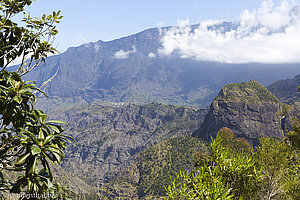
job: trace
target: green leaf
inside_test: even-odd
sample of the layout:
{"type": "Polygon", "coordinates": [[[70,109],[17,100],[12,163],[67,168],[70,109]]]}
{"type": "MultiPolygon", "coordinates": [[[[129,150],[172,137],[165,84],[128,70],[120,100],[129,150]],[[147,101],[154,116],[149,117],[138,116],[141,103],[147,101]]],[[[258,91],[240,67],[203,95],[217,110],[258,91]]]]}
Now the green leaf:
{"type": "Polygon", "coordinates": [[[39,130],[38,139],[44,139],[45,138],[44,135],[43,131],[41,129],[39,130]]]}
{"type": "Polygon", "coordinates": [[[59,164],[61,164],[59,163],[63,160],[64,156],[64,155],[58,152],[52,152],[56,159],[59,164]]]}
{"type": "Polygon", "coordinates": [[[42,113],[39,115],[41,118],[43,124],[47,118],[47,114],[42,113]]]}
{"type": "Polygon", "coordinates": [[[17,167],[22,166],[25,162],[28,157],[29,157],[30,153],[28,153],[26,154],[19,159],[15,164],[17,167]]]}
{"type": "Polygon", "coordinates": [[[43,146],[47,148],[44,149],[51,152],[61,152],[61,153],[64,157],[63,153],[64,154],[63,150],[58,147],[57,146],[56,144],[52,144],[51,145],[47,145],[43,146]]]}
{"type": "Polygon", "coordinates": [[[50,120],[45,123],[50,124],[63,124],[68,125],[66,122],[59,120],[50,120]]]}
{"type": "Polygon", "coordinates": [[[17,102],[18,104],[22,104],[21,103],[23,99],[23,98],[17,95],[15,97],[14,95],[13,101],[17,102]]]}
{"type": "Polygon", "coordinates": [[[50,135],[48,136],[47,136],[44,142],[45,145],[51,141],[55,136],[54,135],[50,135]]]}
{"type": "Polygon", "coordinates": [[[32,174],[36,174],[38,170],[38,161],[36,157],[34,157],[33,160],[33,162],[30,162],[29,166],[30,168],[27,174],[29,175],[32,174]],[[31,163],[31,167],[30,165],[31,163]]]}
{"type": "Polygon", "coordinates": [[[33,146],[35,147],[31,147],[31,153],[32,155],[36,155],[41,153],[41,149],[39,147],[33,146]]]}
{"type": "Polygon", "coordinates": [[[28,136],[35,144],[39,144],[38,143],[36,136],[31,132],[22,128],[19,129],[24,133],[22,134],[24,134],[28,136]]]}
{"type": "Polygon", "coordinates": [[[72,143],[71,142],[70,140],[74,141],[76,143],[78,142],[71,136],[66,135],[62,134],[56,134],[56,138],[58,136],[62,139],[63,139],[67,140],[68,138],[68,142],[72,143]]]}
{"type": "Polygon", "coordinates": [[[53,125],[47,124],[49,127],[50,128],[57,133],[60,133],[61,132],[57,126],[58,125],[53,125]]]}

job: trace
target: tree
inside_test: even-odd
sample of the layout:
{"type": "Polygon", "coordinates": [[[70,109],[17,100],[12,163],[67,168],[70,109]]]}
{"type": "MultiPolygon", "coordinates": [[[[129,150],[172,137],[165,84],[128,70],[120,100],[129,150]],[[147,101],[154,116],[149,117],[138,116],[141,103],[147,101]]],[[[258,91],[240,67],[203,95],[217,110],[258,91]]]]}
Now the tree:
{"type": "MultiPolygon", "coordinates": [[[[290,135],[282,140],[278,140],[274,138],[265,137],[259,139],[259,144],[254,150],[245,139],[236,138],[233,132],[227,128],[221,128],[218,133],[216,139],[212,139],[210,146],[210,154],[197,154],[197,160],[195,163],[198,168],[197,172],[180,172],[171,182],[167,189],[168,199],[257,199],[300,199],[300,167],[299,148],[294,138],[291,139],[290,135]]],[[[299,132],[299,120],[294,125],[294,132],[299,132]]]]}
{"type": "Polygon", "coordinates": [[[43,63],[48,55],[56,53],[58,51],[50,45],[50,41],[58,32],[55,25],[62,17],[59,12],[54,12],[49,16],[44,15],[39,19],[26,15],[23,20],[25,27],[20,26],[12,20],[14,16],[23,12],[26,6],[31,5],[34,0],[0,0],[0,76],[0,188],[1,192],[12,193],[16,193],[25,192],[29,194],[41,195],[47,192],[54,191],[54,186],[60,184],[53,184],[54,181],[51,169],[51,163],[60,163],[64,156],[64,150],[67,144],[72,138],[64,134],[63,122],[58,120],[47,120],[47,115],[41,110],[35,109],[36,97],[35,93],[39,92],[44,94],[36,85],[34,81],[24,81],[22,77],[36,67],[43,63]],[[15,71],[8,71],[7,68],[15,59],[20,59],[21,63],[15,71]],[[16,173],[20,176],[15,180],[11,180],[4,174],[8,174],[16,173]]]}
{"type": "Polygon", "coordinates": [[[235,137],[235,136],[231,130],[227,128],[223,128],[218,133],[216,139],[212,139],[210,146],[210,154],[202,158],[201,161],[195,162],[199,169],[195,172],[181,172],[176,178],[171,180],[171,184],[168,186],[167,191],[168,199],[205,199],[209,200],[222,199],[253,199],[256,195],[259,182],[263,179],[262,174],[260,169],[256,168],[256,163],[252,156],[251,149],[252,149],[248,143],[235,137]]]}
{"type": "Polygon", "coordinates": [[[267,138],[259,138],[259,145],[256,149],[254,156],[257,164],[257,168],[262,169],[264,176],[262,181],[259,186],[259,196],[265,199],[300,199],[300,173],[299,175],[300,160],[297,151],[294,150],[294,147],[285,142],[285,140],[277,140],[273,138],[265,137],[267,138]]]}
{"type": "Polygon", "coordinates": [[[289,142],[295,149],[300,150],[300,119],[298,117],[294,117],[293,120],[292,124],[293,130],[289,132],[288,131],[287,138],[289,142]]]}

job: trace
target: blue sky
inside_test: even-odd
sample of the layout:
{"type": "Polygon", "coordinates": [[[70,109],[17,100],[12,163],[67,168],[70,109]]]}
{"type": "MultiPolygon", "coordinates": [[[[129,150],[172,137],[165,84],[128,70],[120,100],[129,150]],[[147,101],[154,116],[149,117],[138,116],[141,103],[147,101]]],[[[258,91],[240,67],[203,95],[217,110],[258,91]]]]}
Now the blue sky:
{"type": "MultiPolygon", "coordinates": [[[[61,10],[64,17],[58,28],[60,32],[55,41],[55,43],[60,51],[63,52],[69,47],[77,46],[83,43],[101,40],[108,41],[136,33],[145,29],[153,27],[171,25],[176,25],[178,19],[188,19],[191,24],[199,23],[204,20],[212,19],[231,20],[238,19],[243,9],[247,9],[251,10],[259,7],[262,1],[260,0],[169,0],[87,0],[38,0],[26,10],[30,12],[32,16],[40,16],[44,13],[50,13],[54,10],[61,10]]],[[[279,4],[282,0],[274,0],[274,4],[279,4]]]]}

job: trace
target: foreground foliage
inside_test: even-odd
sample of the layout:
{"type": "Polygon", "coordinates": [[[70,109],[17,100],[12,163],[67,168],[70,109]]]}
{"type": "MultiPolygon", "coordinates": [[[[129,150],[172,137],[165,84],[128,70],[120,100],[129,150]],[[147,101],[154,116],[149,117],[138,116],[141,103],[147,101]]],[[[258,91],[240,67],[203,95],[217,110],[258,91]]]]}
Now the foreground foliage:
{"type": "MultiPolygon", "coordinates": [[[[55,196],[50,197],[53,199],[67,199],[66,195],[60,193],[66,189],[58,183],[54,183],[53,177],[50,164],[55,162],[60,163],[64,156],[64,150],[68,141],[73,138],[66,135],[62,134],[64,130],[63,126],[64,122],[57,120],[47,120],[47,115],[42,111],[35,108],[36,97],[35,93],[39,92],[43,93],[36,85],[34,81],[23,81],[22,76],[29,72],[43,62],[49,53],[55,53],[56,51],[49,42],[43,41],[44,37],[49,39],[58,33],[54,24],[59,22],[60,17],[58,12],[48,16],[43,15],[41,19],[26,16],[23,20],[27,27],[18,26],[18,24],[12,21],[13,17],[24,10],[25,6],[31,5],[33,0],[0,0],[0,66],[1,69],[0,74],[0,187],[1,193],[15,193],[19,194],[22,192],[37,195],[29,199],[36,199],[40,195],[60,192],[55,196]],[[5,69],[16,59],[21,59],[21,65],[14,71],[5,69]]],[[[26,197],[20,196],[20,200],[26,197]]]]}
{"type": "MultiPolygon", "coordinates": [[[[206,199],[210,200],[223,199],[300,199],[300,176],[299,172],[300,166],[299,152],[296,146],[292,145],[288,138],[281,141],[276,140],[272,138],[260,138],[259,146],[255,149],[250,146],[245,139],[236,138],[230,129],[224,128],[219,131],[216,138],[210,143],[210,152],[208,155],[202,154],[198,154],[198,158],[196,163],[198,170],[194,172],[187,171],[179,173],[176,177],[172,178],[170,185],[166,188],[168,199],[206,199]]],[[[296,128],[294,132],[298,131],[296,128]]]]}
{"type": "Polygon", "coordinates": [[[195,168],[193,164],[193,157],[197,151],[207,152],[207,147],[205,143],[198,138],[190,137],[175,137],[161,142],[149,148],[138,155],[136,161],[128,167],[121,171],[106,184],[102,189],[100,193],[102,198],[107,197],[110,199],[118,199],[119,197],[122,199],[162,199],[166,194],[164,187],[168,185],[170,175],[174,175],[182,169],[187,169],[191,170],[195,168]]]}

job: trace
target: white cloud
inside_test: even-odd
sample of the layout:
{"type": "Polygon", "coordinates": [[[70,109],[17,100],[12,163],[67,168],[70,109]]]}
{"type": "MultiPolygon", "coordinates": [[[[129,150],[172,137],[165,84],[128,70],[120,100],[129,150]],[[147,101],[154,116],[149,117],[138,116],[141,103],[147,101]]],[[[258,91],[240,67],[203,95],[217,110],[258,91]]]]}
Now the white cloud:
{"type": "Polygon", "coordinates": [[[191,58],[199,60],[203,60],[233,63],[246,63],[250,62],[273,63],[285,63],[300,62],[300,9],[296,12],[291,12],[292,5],[283,0],[279,6],[274,7],[272,0],[268,0],[263,2],[260,8],[252,11],[246,10],[242,11],[237,29],[226,31],[209,29],[209,26],[216,25],[221,22],[213,21],[206,21],[201,23],[201,25],[192,32],[188,21],[179,21],[178,26],[166,31],[162,39],[162,47],[158,49],[160,55],[169,55],[175,52],[179,53],[182,58],[191,58]]]}
{"type": "Polygon", "coordinates": [[[128,58],[130,54],[136,53],[136,50],[137,52],[135,45],[134,47],[133,45],[132,50],[125,51],[123,50],[122,49],[116,52],[115,51],[114,58],[119,59],[126,59],[128,58]]]}
{"type": "Polygon", "coordinates": [[[149,58],[155,58],[156,56],[156,54],[152,52],[151,51],[148,55],[149,58]]]}
{"type": "Polygon", "coordinates": [[[96,52],[98,52],[100,48],[101,48],[99,44],[95,44],[94,47],[96,52]]]}

